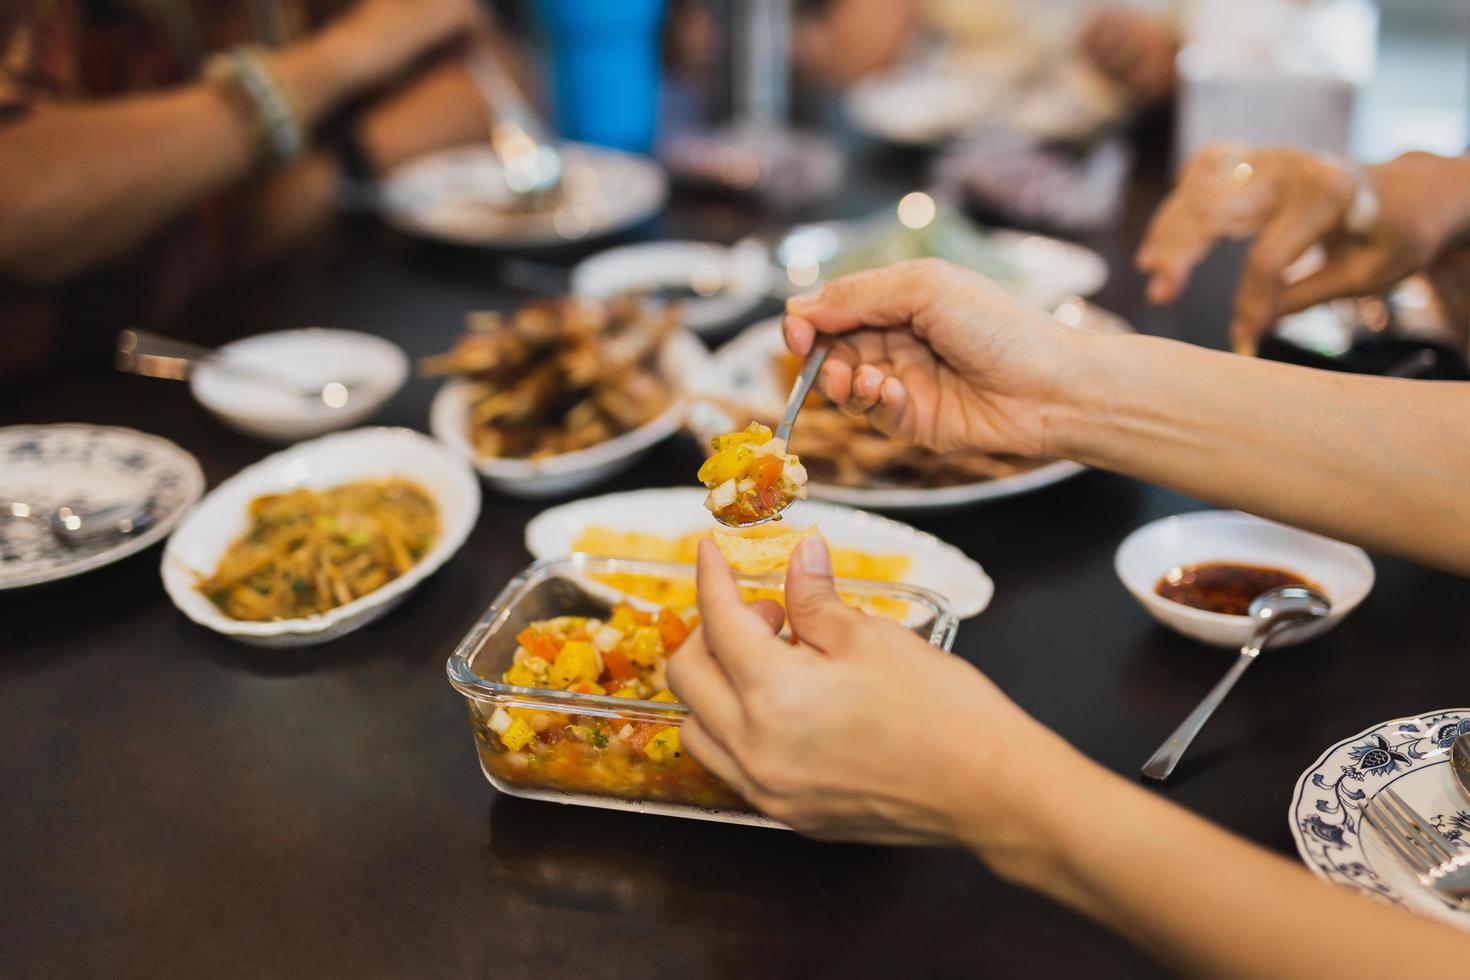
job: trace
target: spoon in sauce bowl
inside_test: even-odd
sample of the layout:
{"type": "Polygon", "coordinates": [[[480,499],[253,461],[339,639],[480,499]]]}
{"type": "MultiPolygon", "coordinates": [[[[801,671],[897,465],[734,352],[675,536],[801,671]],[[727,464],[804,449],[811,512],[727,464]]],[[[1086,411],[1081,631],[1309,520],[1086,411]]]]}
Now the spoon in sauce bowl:
{"type": "Polygon", "coordinates": [[[1249,614],[1256,624],[1252,636],[1242,648],[1235,662],[1225,675],[1143,766],[1141,772],[1144,777],[1161,782],[1168,779],[1195,737],[1269,641],[1285,629],[1327,616],[1331,609],[1331,602],[1316,589],[1300,585],[1290,585],[1272,589],[1257,596],[1250,604],[1249,614]]]}

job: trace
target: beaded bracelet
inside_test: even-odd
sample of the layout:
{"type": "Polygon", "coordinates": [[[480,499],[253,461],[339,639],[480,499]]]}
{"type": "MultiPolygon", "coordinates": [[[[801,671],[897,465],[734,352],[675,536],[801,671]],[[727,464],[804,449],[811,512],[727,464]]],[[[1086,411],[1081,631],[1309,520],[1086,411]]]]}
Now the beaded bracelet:
{"type": "Polygon", "coordinates": [[[237,95],[236,101],[249,105],[258,123],[262,143],[270,156],[276,163],[286,163],[298,157],[306,147],[305,138],[294,111],[259,50],[250,46],[241,46],[211,57],[205,68],[205,77],[237,95]]]}

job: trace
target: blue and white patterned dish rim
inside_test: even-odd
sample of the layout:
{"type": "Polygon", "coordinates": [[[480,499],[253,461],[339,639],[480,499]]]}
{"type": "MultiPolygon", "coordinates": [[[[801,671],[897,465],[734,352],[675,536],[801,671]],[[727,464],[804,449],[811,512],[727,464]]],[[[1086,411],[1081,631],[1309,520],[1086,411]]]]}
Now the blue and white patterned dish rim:
{"type": "Polygon", "coordinates": [[[1470,731],[1470,708],[1458,708],[1394,720],[1370,728],[1329,748],[1299,779],[1289,814],[1291,830],[1302,859],[1320,876],[1462,928],[1470,929],[1470,909],[1442,900],[1418,882],[1416,876],[1388,851],[1387,846],[1370,826],[1364,833],[1362,810],[1377,793],[1390,784],[1411,807],[1433,823],[1456,847],[1470,850],[1470,801],[1457,787],[1449,767],[1449,747],[1460,734],[1470,731]]]}
{"type": "Polygon", "coordinates": [[[80,574],[137,553],[165,537],[204,491],[204,478],[195,457],[166,439],[125,428],[83,424],[15,425],[0,428],[0,506],[21,500],[46,514],[63,505],[85,512],[135,500],[151,508],[151,524],[140,533],[77,547],[57,541],[46,527],[33,521],[0,517],[0,590],[34,585],[80,574]]]}

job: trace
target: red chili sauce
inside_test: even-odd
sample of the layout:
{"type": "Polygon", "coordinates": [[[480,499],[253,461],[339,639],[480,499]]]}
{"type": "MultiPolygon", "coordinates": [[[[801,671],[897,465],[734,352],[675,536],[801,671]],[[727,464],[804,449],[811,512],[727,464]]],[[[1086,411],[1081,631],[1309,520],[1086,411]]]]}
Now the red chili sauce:
{"type": "Polygon", "coordinates": [[[1322,592],[1321,587],[1300,574],[1280,568],[1225,562],[1207,562],[1171,569],[1156,583],[1155,592],[1166,599],[1207,611],[1232,615],[1247,615],[1252,601],[1264,592],[1287,585],[1304,585],[1322,592]]]}

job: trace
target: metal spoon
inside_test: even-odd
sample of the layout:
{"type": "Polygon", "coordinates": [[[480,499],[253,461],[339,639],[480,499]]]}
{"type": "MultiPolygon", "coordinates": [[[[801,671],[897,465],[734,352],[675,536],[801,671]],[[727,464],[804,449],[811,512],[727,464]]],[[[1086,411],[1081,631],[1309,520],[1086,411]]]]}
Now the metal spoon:
{"type": "Polygon", "coordinates": [[[501,162],[504,181],[514,200],[523,208],[544,208],[560,191],[564,168],[562,157],[547,135],[544,128],[515,83],[504,70],[492,48],[483,41],[472,45],[465,56],[470,76],[493,115],[490,138],[492,148],[501,162]]]}
{"type": "Polygon", "coordinates": [[[1304,586],[1295,585],[1276,588],[1257,596],[1249,606],[1249,614],[1256,622],[1255,629],[1228,672],[1142,767],[1142,776],[1158,781],[1167,780],[1195,737],[1269,641],[1282,631],[1292,626],[1327,616],[1331,608],[1330,600],[1315,590],[1304,586]]]}
{"type": "MultiPolygon", "coordinates": [[[[802,371],[794,383],[780,423],[774,433],[774,438],[783,440],[789,447],[791,434],[795,421],[832,346],[831,336],[818,336],[807,358],[802,371]]],[[[787,501],[782,507],[761,518],[747,523],[733,523],[715,514],[717,522],[733,528],[752,527],[779,519],[782,512],[790,506],[793,501],[787,501]]]]}
{"type": "Polygon", "coordinates": [[[1458,736],[1451,746],[1450,753],[1450,767],[1455,780],[1462,792],[1470,800],[1470,731],[1458,736]]]}
{"type": "Polygon", "coordinates": [[[0,513],[11,518],[29,520],[45,525],[58,540],[69,546],[84,546],[112,537],[119,537],[139,532],[151,524],[153,504],[151,499],[141,504],[134,502],[119,504],[91,512],[80,512],[69,506],[60,507],[47,515],[29,504],[19,501],[11,501],[0,513]]]}
{"type": "Polygon", "coordinates": [[[173,380],[186,380],[194,370],[203,365],[244,380],[263,385],[307,401],[321,403],[330,408],[341,408],[350,403],[353,393],[368,383],[361,380],[300,384],[278,376],[263,368],[237,362],[217,350],[144,331],[124,330],[118,336],[116,366],[125,372],[173,380]]]}

